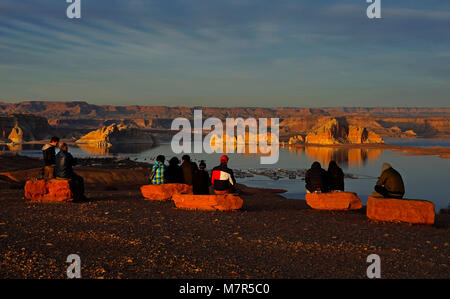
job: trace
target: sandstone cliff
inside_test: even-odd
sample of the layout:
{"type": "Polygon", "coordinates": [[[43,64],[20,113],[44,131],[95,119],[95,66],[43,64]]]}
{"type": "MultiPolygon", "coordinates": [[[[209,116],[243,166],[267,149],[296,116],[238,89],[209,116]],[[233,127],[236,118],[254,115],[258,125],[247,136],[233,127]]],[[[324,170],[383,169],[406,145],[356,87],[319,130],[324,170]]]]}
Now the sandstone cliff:
{"type": "Polygon", "coordinates": [[[116,144],[154,144],[155,142],[152,136],[148,133],[141,130],[124,125],[120,124],[113,124],[91,132],[85,135],[76,141],[77,143],[95,145],[101,147],[110,147],[116,144]]]}
{"type": "Polygon", "coordinates": [[[14,114],[12,115],[0,116],[0,141],[4,142],[19,143],[30,141],[46,139],[50,137],[54,133],[53,130],[45,118],[32,115],[14,114]]]}
{"type": "Polygon", "coordinates": [[[328,145],[349,144],[359,144],[380,143],[384,143],[383,139],[377,134],[362,127],[358,127],[353,125],[349,125],[347,121],[344,119],[333,118],[324,125],[309,133],[305,139],[305,143],[312,144],[328,145]]]}

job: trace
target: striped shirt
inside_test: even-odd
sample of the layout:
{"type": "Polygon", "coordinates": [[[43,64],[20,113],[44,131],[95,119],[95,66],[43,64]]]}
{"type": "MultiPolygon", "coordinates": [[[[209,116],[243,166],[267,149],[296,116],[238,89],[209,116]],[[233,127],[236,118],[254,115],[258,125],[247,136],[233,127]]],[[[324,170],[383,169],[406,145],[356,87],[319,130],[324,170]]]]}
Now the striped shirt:
{"type": "Polygon", "coordinates": [[[165,184],[166,182],[165,173],[166,167],[163,163],[158,161],[157,163],[153,165],[152,172],[155,172],[155,174],[151,182],[156,185],[161,184],[165,184]]]}

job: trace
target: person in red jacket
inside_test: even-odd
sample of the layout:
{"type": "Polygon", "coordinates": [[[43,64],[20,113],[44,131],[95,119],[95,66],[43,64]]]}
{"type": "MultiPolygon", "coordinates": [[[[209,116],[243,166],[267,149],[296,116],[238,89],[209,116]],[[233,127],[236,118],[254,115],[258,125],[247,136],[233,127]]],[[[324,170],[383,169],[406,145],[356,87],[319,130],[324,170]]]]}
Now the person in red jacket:
{"type": "Polygon", "coordinates": [[[215,194],[225,194],[234,192],[236,184],[236,181],[233,172],[227,165],[229,158],[224,154],[220,159],[220,165],[213,168],[212,173],[212,177],[211,181],[214,187],[215,194]]]}

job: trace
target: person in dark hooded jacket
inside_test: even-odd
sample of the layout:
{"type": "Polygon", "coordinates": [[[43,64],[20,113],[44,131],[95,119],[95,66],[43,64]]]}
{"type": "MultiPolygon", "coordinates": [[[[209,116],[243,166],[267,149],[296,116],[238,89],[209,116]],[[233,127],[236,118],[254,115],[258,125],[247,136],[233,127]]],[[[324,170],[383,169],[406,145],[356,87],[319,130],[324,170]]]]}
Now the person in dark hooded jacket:
{"type": "Polygon", "coordinates": [[[315,161],[312,165],[310,169],[306,172],[305,178],[306,188],[309,193],[320,192],[324,193],[328,192],[327,185],[327,173],[321,166],[319,162],[315,161]]]}
{"type": "Polygon", "coordinates": [[[376,192],[372,192],[372,196],[379,197],[391,198],[395,198],[399,199],[403,198],[405,191],[404,184],[401,176],[399,172],[394,169],[390,164],[384,163],[382,166],[382,173],[377,182],[375,188],[374,188],[376,192]]]}
{"type": "Polygon", "coordinates": [[[183,183],[183,173],[181,167],[179,166],[180,160],[176,157],[174,157],[169,160],[169,165],[166,169],[165,176],[166,174],[166,183],[183,183]]]}
{"type": "Polygon", "coordinates": [[[56,157],[56,163],[55,172],[56,178],[68,179],[72,180],[76,187],[75,188],[77,191],[79,199],[87,199],[84,195],[84,181],[82,177],[78,175],[73,171],[73,166],[77,165],[77,161],[68,151],[68,147],[66,143],[62,143],[60,146],[60,150],[56,157]]]}
{"type": "Polygon", "coordinates": [[[206,163],[202,160],[199,164],[198,171],[194,174],[193,179],[193,194],[196,195],[209,195],[209,188],[211,184],[210,178],[208,173],[206,170],[206,163]]]}
{"type": "Polygon", "coordinates": [[[43,168],[44,175],[44,179],[53,179],[55,176],[55,162],[56,158],[55,149],[58,144],[60,139],[57,137],[52,137],[50,143],[46,144],[42,147],[43,158],[44,162],[44,170],[43,168]]]}
{"type": "Polygon", "coordinates": [[[330,161],[327,173],[327,182],[328,188],[326,188],[330,191],[344,191],[344,174],[342,170],[337,164],[335,161],[330,161]]]}
{"type": "Polygon", "coordinates": [[[193,177],[198,167],[196,163],[191,161],[190,156],[185,154],[182,158],[182,163],[181,167],[183,175],[183,183],[191,186],[193,185],[193,177]]]}

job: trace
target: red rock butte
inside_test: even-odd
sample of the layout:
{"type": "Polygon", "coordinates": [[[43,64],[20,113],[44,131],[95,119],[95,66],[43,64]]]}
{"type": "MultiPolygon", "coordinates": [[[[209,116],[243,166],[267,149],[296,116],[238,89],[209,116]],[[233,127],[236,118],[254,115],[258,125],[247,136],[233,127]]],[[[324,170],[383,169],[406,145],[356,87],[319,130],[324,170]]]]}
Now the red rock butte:
{"type": "Polygon", "coordinates": [[[223,211],[227,211],[236,210],[241,208],[243,204],[243,199],[238,196],[233,194],[213,195],[195,195],[175,194],[172,198],[177,208],[197,210],[207,210],[212,211],[216,210],[223,211]]]}
{"type": "Polygon", "coordinates": [[[399,199],[383,198],[369,197],[367,205],[367,216],[369,219],[381,221],[404,222],[414,224],[425,224],[430,225],[434,224],[435,215],[434,204],[431,202],[423,200],[399,199]]]}
{"type": "Polygon", "coordinates": [[[330,192],[328,193],[310,193],[305,195],[306,202],[311,208],[319,210],[357,210],[362,208],[362,204],[356,193],[350,192],[330,192]]]}

